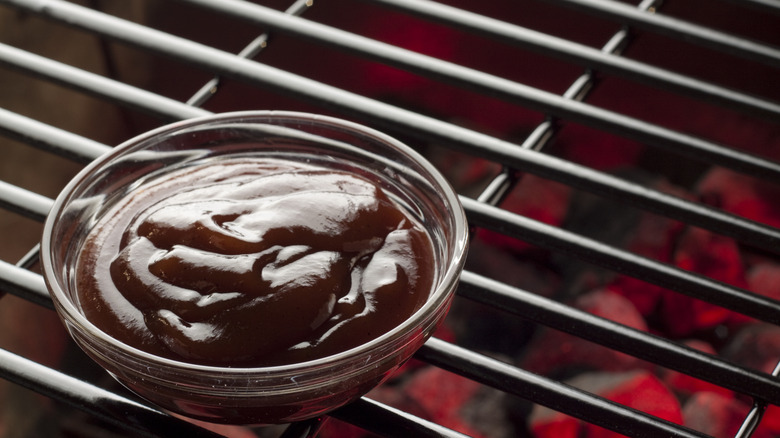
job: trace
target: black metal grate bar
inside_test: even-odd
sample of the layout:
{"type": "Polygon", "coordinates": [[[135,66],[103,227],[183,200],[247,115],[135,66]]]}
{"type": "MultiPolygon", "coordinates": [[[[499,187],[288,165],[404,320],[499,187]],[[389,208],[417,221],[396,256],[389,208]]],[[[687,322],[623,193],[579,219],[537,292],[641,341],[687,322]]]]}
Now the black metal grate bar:
{"type": "Polygon", "coordinates": [[[402,411],[365,397],[358,401],[334,411],[331,415],[335,418],[345,421],[367,430],[371,430],[384,436],[433,438],[466,438],[467,436],[443,427],[437,424],[426,421],[402,411]]]}
{"type": "Polygon", "coordinates": [[[48,213],[52,202],[51,200],[34,192],[29,191],[0,180],[0,207],[4,208],[35,220],[43,221],[48,213]]]}
{"type": "MultiPolygon", "coordinates": [[[[780,250],[780,232],[776,229],[673,197],[576,164],[524,149],[505,141],[351,93],[191,42],[74,5],[54,0],[52,7],[42,11],[51,18],[58,17],[80,27],[87,27],[94,31],[140,45],[151,51],[162,51],[167,55],[261,86],[272,86],[326,106],[333,106],[392,128],[457,146],[474,155],[502,163],[511,168],[526,171],[665,215],[738,239],[747,244],[772,252],[780,250]]],[[[735,154],[761,164],[761,168],[776,168],[779,164],[731,151],[735,154]]],[[[26,0],[8,0],[34,11],[38,10],[26,0]]],[[[578,102],[562,99],[570,104],[578,102]]]]}
{"type": "Polygon", "coordinates": [[[10,137],[81,163],[86,164],[108,150],[107,146],[86,138],[18,114],[4,109],[0,108],[0,132],[10,137]]]}
{"type": "Polygon", "coordinates": [[[214,438],[222,436],[139,403],[67,375],[2,349],[0,349],[0,377],[10,379],[19,384],[83,410],[116,426],[131,431],[139,436],[154,437],[187,436],[209,438],[214,438]],[[117,417],[117,412],[123,412],[123,416],[117,417]]]}
{"type": "Polygon", "coordinates": [[[780,4],[778,4],[776,0],[727,0],[733,2],[740,5],[749,7],[766,12],[780,15],[780,4]]]}
{"type": "MultiPolygon", "coordinates": [[[[217,92],[221,81],[220,77],[216,76],[205,84],[191,97],[187,100],[187,104],[198,107],[202,105],[213,95],[217,92]]],[[[266,46],[270,35],[268,32],[262,34],[249,43],[245,48],[238,53],[238,56],[242,58],[251,59],[258,55],[266,46]]],[[[286,14],[298,16],[304,13],[313,4],[313,0],[298,0],[285,10],[286,14]]]]}
{"type": "Polygon", "coordinates": [[[38,261],[39,254],[40,248],[40,244],[37,244],[27,252],[15,265],[16,266],[23,269],[31,269],[38,261]]]}
{"type": "MultiPolygon", "coordinates": [[[[746,59],[759,62],[780,68],[780,49],[731,35],[671,17],[641,12],[630,6],[611,0],[554,0],[558,3],[615,20],[633,27],[646,29],[703,46],[746,59]]],[[[780,10],[780,5],[775,2],[764,4],[775,11],[780,10]]]]}
{"type": "MultiPolygon", "coordinates": [[[[757,429],[764,414],[769,404],[762,400],[755,400],[742,425],[733,438],[750,438],[757,429]]],[[[780,376],[780,362],[778,362],[771,375],[776,378],[780,376]]]]}
{"type": "Polygon", "coordinates": [[[687,438],[702,437],[706,435],[625,407],[572,387],[558,383],[464,348],[433,338],[422,347],[415,356],[427,362],[521,397],[531,397],[538,403],[617,432],[629,435],[653,437],[658,436],[687,438]]]}
{"type": "MultiPolygon", "coordinates": [[[[121,102],[126,106],[167,120],[177,120],[207,115],[209,112],[109,78],[67,65],[57,61],[0,43],[0,64],[31,75],[81,91],[90,95],[121,102]]],[[[94,151],[91,159],[100,154],[101,147],[97,146],[94,151]]],[[[7,124],[21,123],[17,120],[9,120],[7,124]]],[[[12,113],[4,117],[13,117],[12,113]]],[[[88,154],[87,159],[91,160],[88,154]]]]}
{"type": "Polygon", "coordinates": [[[50,297],[42,277],[21,267],[13,265],[4,261],[0,261],[0,285],[4,290],[47,308],[53,309],[53,304],[50,297]]]}

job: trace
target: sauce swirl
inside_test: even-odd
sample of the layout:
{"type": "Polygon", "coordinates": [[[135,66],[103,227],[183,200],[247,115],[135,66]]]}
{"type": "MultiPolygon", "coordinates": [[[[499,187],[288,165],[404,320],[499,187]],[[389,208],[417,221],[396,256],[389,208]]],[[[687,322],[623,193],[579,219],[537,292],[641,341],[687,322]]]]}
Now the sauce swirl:
{"type": "Polygon", "coordinates": [[[163,174],[137,188],[111,208],[91,232],[78,260],[76,281],[80,305],[86,317],[105,332],[123,342],[156,355],[197,364],[240,367],[280,365],[324,357],[360,345],[394,328],[423,305],[433,284],[433,244],[422,226],[367,176],[292,160],[248,157],[218,159],[163,174]]]}

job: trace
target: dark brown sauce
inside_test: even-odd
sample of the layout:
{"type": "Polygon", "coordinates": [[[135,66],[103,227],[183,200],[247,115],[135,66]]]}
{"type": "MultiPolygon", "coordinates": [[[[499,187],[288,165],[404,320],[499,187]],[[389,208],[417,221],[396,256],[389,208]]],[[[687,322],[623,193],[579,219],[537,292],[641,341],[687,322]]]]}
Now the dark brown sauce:
{"type": "Polygon", "coordinates": [[[358,174],[284,160],[252,158],[233,158],[205,163],[169,173],[141,186],[112,208],[89,235],[77,265],[77,288],[82,311],[97,327],[126,344],[163,357],[199,364],[222,366],[266,366],[292,363],[324,357],[362,344],[394,328],[422,306],[428,297],[434,277],[432,244],[426,230],[377,185],[358,174]]]}

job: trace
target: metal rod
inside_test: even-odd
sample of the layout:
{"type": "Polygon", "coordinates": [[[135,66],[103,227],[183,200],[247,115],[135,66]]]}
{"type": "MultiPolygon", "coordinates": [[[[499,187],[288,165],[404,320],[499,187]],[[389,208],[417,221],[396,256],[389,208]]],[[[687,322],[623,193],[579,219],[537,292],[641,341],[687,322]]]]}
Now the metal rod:
{"type": "Polygon", "coordinates": [[[329,418],[326,416],[316,418],[292,423],[291,423],[278,438],[315,438],[318,434],[322,427],[329,418]]]}
{"type": "Polygon", "coordinates": [[[453,371],[479,382],[533,402],[629,436],[666,437],[705,437],[705,435],[636,410],[621,405],[570,386],[534,374],[480,354],[432,337],[416,354],[416,357],[447,370],[453,371]]]}
{"type": "MultiPolygon", "coordinates": [[[[752,407],[736,434],[734,438],[748,438],[752,436],[759,424],[768,406],[766,399],[755,399],[752,407]]],[[[773,370],[771,374],[775,379],[780,375],[780,362],[778,362],[773,370]]]]}
{"type": "MultiPolygon", "coordinates": [[[[198,107],[202,105],[217,92],[221,81],[221,77],[217,75],[201,87],[187,102],[187,104],[198,107]]],[[[241,50],[237,56],[248,59],[252,59],[266,47],[270,36],[267,31],[256,38],[241,50]]],[[[313,0],[296,0],[293,4],[286,9],[284,13],[292,15],[300,16],[313,5],[313,0]]]]}
{"type": "Polygon", "coordinates": [[[749,60],[780,68],[780,49],[739,37],[675,18],[658,14],[650,14],[637,10],[629,5],[609,0],[555,0],[556,3],[618,21],[622,23],[697,44],[749,60]]]}
{"type": "Polygon", "coordinates": [[[0,260],[0,287],[5,291],[52,310],[54,307],[42,276],[15,265],[0,260]]]}
{"type": "Polygon", "coordinates": [[[726,0],[738,5],[744,6],[756,9],[761,11],[780,15],[780,2],[777,0],[726,0]]]}
{"type": "Polygon", "coordinates": [[[40,249],[40,244],[35,244],[22,258],[17,261],[16,266],[25,269],[29,269],[33,267],[39,261],[40,249]]]}
{"type": "Polygon", "coordinates": [[[90,95],[121,102],[126,106],[154,116],[166,119],[171,121],[207,115],[209,112],[145,90],[38,55],[4,44],[0,43],[0,64],[31,75],[81,91],[90,95]]]}
{"type": "Polygon", "coordinates": [[[217,438],[222,436],[204,429],[122,396],[103,389],[2,349],[0,349],[0,376],[14,382],[102,419],[113,425],[132,432],[140,436],[149,437],[187,436],[209,438],[217,438]]]}
{"type": "Polygon", "coordinates": [[[70,132],[0,108],[0,133],[45,150],[50,151],[67,158],[84,164],[88,163],[111,149],[107,146],[70,132]]]}
{"type": "Polygon", "coordinates": [[[766,403],[755,403],[751,409],[735,435],[734,438],[750,438],[754,433],[760,422],[766,407],[766,403]]]}
{"type": "Polygon", "coordinates": [[[507,168],[503,168],[488,184],[481,192],[477,199],[478,202],[494,205],[499,205],[516,184],[518,180],[517,172],[507,168]]]}
{"type": "Polygon", "coordinates": [[[52,200],[46,197],[6,182],[0,179],[0,207],[4,208],[34,220],[41,221],[45,220],[46,216],[52,205],[52,200]]]}
{"type": "Polygon", "coordinates": [[[342,420],[382,436],[436,438],[467,438],[467,436],[437,424],[420,418],[400,410],[364,397],[356,402],[338,409],[330,414],[335,418],[342,420]]]}

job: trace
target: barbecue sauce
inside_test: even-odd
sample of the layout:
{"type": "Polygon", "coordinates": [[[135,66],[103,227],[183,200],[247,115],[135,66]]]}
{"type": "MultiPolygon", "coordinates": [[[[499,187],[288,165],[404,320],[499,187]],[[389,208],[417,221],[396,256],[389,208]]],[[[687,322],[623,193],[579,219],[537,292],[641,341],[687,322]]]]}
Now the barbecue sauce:
{"type": "Polygon", "coordinates": [[[424,304],[433,285],[433,246],[425,229],[372,180],[355,172],[337,170],[285,159],[253,158],[224,158],[161,174],[125,195],[94,227],[78,260],[76,282],[80,306],[86,317],[107,334],[131,346],[162,357],[204,365],[242,367],[281,365],[320,358],[363,344],[396,327],[424,304]]]}

